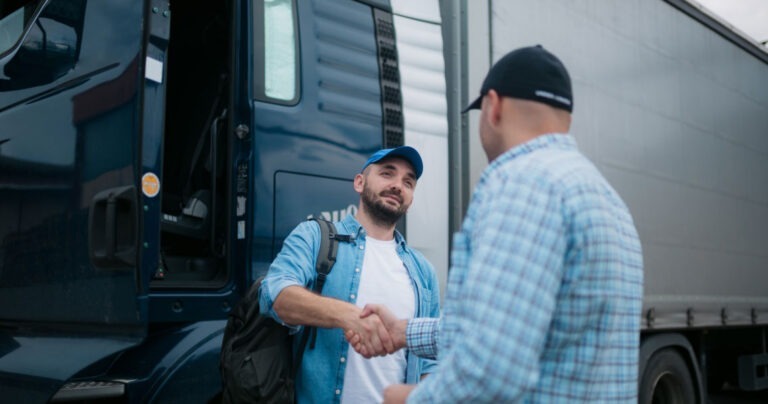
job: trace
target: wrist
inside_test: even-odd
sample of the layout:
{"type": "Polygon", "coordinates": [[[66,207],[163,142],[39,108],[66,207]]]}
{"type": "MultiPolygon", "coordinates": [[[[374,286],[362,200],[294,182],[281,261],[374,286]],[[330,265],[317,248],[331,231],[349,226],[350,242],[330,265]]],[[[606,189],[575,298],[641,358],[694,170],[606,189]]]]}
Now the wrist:
{"type": "Polygon", "coordinates": [[[407,329],[408,321],[407,319],[397,320],[392,335],[394,345],[395,343],[395,348],[398,349],[405,348],[407,345],[407,337],[406,333],[407,329]]]}
{"type": "Polygon", "coordinates": [[[335,322],[335,328],[339,328],[343,330],[349,330],[359,321],[361,309],[354,305],[345,302],[343,307],[337,311],[338,315],[335,322]]]}

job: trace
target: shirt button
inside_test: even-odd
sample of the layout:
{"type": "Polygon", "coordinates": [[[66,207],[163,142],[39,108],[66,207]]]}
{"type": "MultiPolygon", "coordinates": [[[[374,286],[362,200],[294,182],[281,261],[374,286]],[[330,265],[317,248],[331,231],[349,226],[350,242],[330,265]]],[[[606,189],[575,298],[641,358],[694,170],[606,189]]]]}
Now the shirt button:
{"type": "Polygon", "coordinates": [[[355,299],[355,294],[351,294],[350,297],[350,299],[355,299]]]}
{"type": "Polygon", "coordinates": [[[340,360],[341,363],[344,363],[345,362],[345,358],[343,357],[341,357],[340,360]]]}
{"type": "Polygon", "coordinates": [[[335,393],[336,395],[340,395],[341,394],[341,390],[340,389],[336,389],[335,393]]]}
{"type": "Polygon", "coordinates": [[[360,272],[360,268],[356,268],[355,271],[355,272],[359,273],[360,272]]]}
{"type": "Polygon", "coordinates": [[[364,245],[362,244],[360,244],[359,249],[363,250],[364,249],[364,245]]]}

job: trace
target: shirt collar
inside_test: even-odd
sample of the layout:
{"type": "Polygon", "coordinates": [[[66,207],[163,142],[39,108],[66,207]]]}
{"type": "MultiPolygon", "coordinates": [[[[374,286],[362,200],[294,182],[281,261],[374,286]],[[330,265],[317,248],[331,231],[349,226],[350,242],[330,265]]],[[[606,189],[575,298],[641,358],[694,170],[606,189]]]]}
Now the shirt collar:
{"type": "MultiPolygon", "coordinates": [[[[365,230],[362,226],[356,219],[353,215],[348,215],[339,222],[343,225],[344,230],[354,238],[365,238],[366,234],[365,230]]],[[[399,231],[395,230],[394,235],[395,240],[398,246],[406,247],[406,240],[399,231]]]]}
{"type": "Polygon", "coordinates": [[[498,167],[505,164],[507,162],[540,149],[552,148],[561,149],[575,149],[577,146],[575,139],[569,133],[552,133],[539,136],[522,144],[516,146],[503,153],[489,164],[487,171],[493,171],[498,167]]]}

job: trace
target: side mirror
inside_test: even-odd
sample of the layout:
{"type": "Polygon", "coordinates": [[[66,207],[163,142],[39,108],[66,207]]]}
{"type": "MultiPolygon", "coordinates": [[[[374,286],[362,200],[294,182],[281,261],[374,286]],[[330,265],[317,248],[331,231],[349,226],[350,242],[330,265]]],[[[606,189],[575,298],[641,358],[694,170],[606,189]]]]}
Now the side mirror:
{"type": "Polygon", "coordinates": [[[9,79],[9,84],[15,89],[40,85],[52,82],[65,74],[74,67],[77,56],[77,34],[74,28],[50,18],[43,17],[38,19],[30,29],[23,42],[13,57],[4,67],[4,74],[9,79]]]}

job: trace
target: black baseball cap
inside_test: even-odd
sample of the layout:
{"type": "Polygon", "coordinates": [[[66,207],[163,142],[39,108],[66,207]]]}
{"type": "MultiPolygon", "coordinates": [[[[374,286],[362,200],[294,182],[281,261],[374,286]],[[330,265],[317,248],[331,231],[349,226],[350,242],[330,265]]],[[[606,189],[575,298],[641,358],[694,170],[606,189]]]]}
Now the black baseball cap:
{"type": "Polygon", "coordinates": [[[480,96],[467,106],[462,112],[481,108],[482,99],[490,89],[495,90],[499,95],[504,96],[535,101],[572,112],[573,104],[571,81],[568,73],[562,62],[555,56],[539,45],[516,49],[510,52],[494,64],[488,73],[482,85],[480,96]]]}

